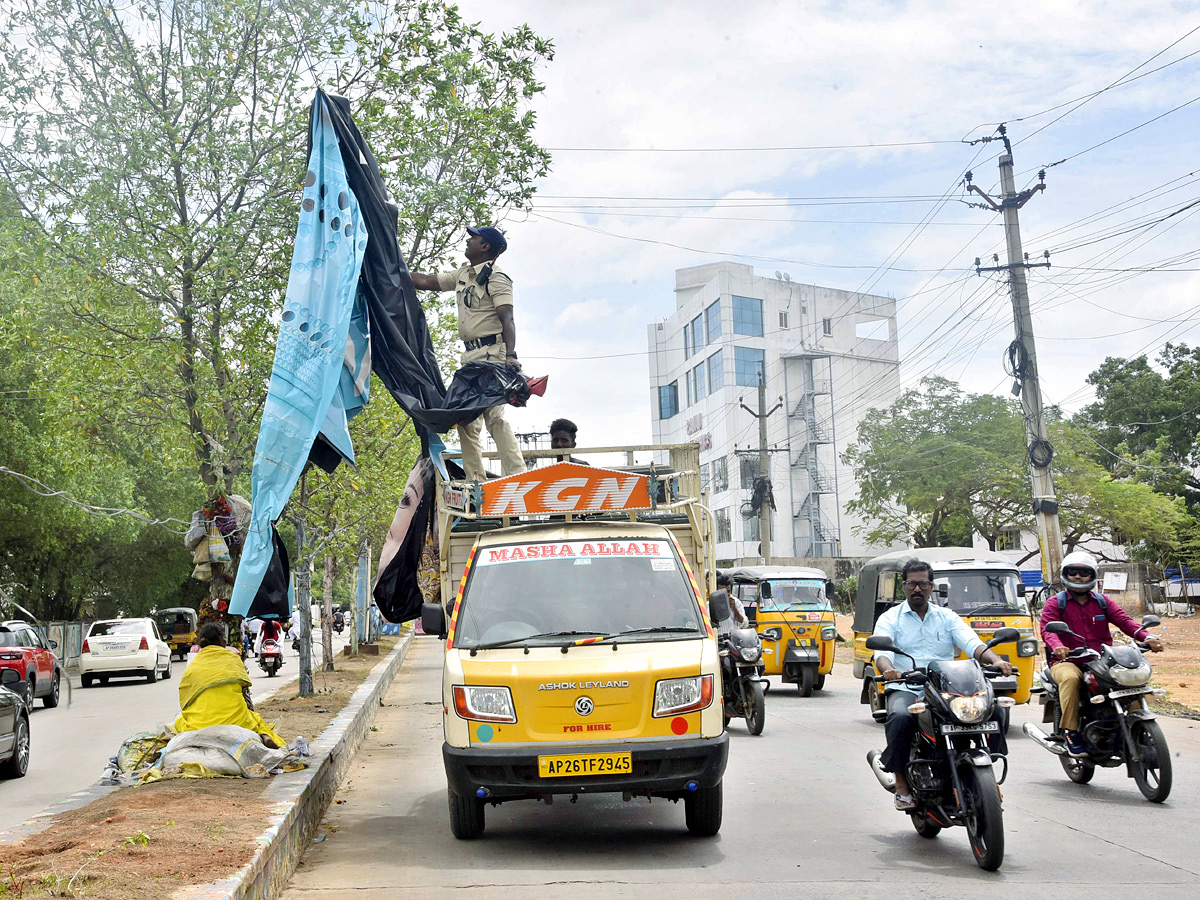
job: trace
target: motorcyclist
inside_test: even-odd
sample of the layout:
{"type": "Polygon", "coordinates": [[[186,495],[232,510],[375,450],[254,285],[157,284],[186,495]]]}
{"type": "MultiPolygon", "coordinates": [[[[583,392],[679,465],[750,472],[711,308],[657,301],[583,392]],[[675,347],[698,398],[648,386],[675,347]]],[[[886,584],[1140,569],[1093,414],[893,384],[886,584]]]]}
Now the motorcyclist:
{"type": "Polygon", "coordinates": [[[274,619],[264,619],[261,626],[258,631],[255,647],[255,656],[261,656],[263,645],[265,641],[272,640],[278,642],[282,633],[282,627],[279,621],[274,619]]]}
{"type": "MultiPolygon", "coordinates": [[[[902,568],[903,588],[907,601],[890,608],[877,620],[873,634],[889,637],[899,650],[904,651],[905,668],[923,668],[933,661],[953,659],[956,648],[968,656],[998,667],[1006,676],[1011,674],[1011,664],[986,647],[973,630],[957,613],[947,607],[931,605],[928,601],[934,586],[931,565],[916,559],[909,559],[902,568]]],[[[907,708],[918,700],[918,695],[901,683],[901,672],[888,656],[876,653],[874,663],[887,684],[886,748],[880,759],[881,768],[895,775],[896,787],[895,807],[903,812],[914,808],[916,803],[910,792],[906,772],[917,727],[916,715],[907,708]]],[[[1007,753],[1007,747],[1002,730],[988,736],[989,749],[995,753],[1007,753]]],[[[999,721],[999,706],[993,712],[993,720],[999,721]]]]}
{"type": "Polygon", "coordinates": [[[1066,658],[1071,650],[1085,647],[1100,653],[1102,646],[1111,644],[1110,623],[1137,640],[1145,642],[1152,651],[1159,652],[1164,648],[1159,639],[1148,636],[1147,630],[1133,619],[1120,605],[1094,590],[1098,580],[1097,560],[1087,551],[1075,551],[1063,557],[1060,574],[1066,590],[1047,600],[1041,615],[1041,631],[1048,655],[1052,660],[1051,673],[1058,687],[1061,715],[1060,724],[1068,753],[1075,757],[1087,756],[1086,745],[1078,731],[1080,690],[1083,679],[1083,668],[1066,658]],[[1047,624],[1063,620],[1079,638],[1047,632],[1047,624]]]}

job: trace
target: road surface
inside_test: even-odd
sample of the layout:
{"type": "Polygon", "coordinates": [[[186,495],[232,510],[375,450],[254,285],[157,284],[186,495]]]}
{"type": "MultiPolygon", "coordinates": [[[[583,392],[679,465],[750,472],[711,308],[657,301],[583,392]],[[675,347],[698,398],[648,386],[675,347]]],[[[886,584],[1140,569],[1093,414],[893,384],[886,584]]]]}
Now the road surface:
{"type": "Polygon", "coordinates": [[[867,749],[882,746],[883,732],[858,703],[858,686],[841,665],[824,689],[807,700],[777,684],[767,697],[767,724],[761,737],[750,737],[739,719],[732,724],[729,768],[725,777],[723,831],[714,839],[693,838],[685,830],[682,806],[663,801],[625,803],[611,795],[556,799],[552,807],[528,801],[487,808],[487,830],[479,841],[456,841],[449,833],[444,772],[441,763],[440,642],[418,638],[350,772],[327,816],[323,842],[312,845],[284,895],[285,900],[371,900],[470,896],[473,900],[642,897],[699,899],[760,898],[989,898],[993,900],[1063,896],[1193,898],[1200,879],[1200,721],[1162,720],[1175,761],[1175,790],[1163,806],[1147,803],[1121,769],[1100,770],[1087,787],[1069,783],[1056,760],[1020,733],[1023,720],[1040,721],[1041,707],[1015,707],[1010,737],[1012,769],[1004,790],[1007,851],[1002,870],[986,874],[974,864],[963,828],[946,829],[935,841],[920,838],[868,770],[867,749]]]}
{"type": "MultiPolygon", "coordinates": [[[[109,760],[128,736],[141,731],[156,731],[179,716],[178,681],[188,663],[175,660],[171,679],[150,684],[143,679],[123,678],[82,690],[78,674],[71,677],[70,691],[64,683],[60,706],[47,710],[39,698],[31,710],[31,756],[28,772],[23,779],[0,780],[0,831],[20,824],[54,803],[96,782],[109,760]]],[[[298,678],[297,652],[284,642],[285,663],[279,674],[270,679],[253,658],[246,661],[252,680],[251,697],[260,701],[298,678]]],[[[334,651],[337,655],[348,640],[349,631],[342,636],[334,635],[334,651]]],[[[318,631],[313,659],[319,665],[321,649],[318,631]]]]}

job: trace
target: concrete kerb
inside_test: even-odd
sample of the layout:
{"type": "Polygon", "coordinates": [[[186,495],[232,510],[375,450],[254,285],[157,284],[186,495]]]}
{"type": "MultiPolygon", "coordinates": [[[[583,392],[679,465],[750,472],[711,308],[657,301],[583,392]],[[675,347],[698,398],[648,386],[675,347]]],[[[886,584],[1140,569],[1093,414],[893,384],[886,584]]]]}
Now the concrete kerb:
{"type": "Polygon", "coordinates": [[[172,894],[172,900],[268,900],[282,892],[311,841],[342,779],[371,727],[382,699],[406,656],[414,637],[414,631],[410,630],[384,660],[377,664],[346,706],[311,746],[316,762],[304,770],[277,776],[265,795],[270,805],[269,826],[257,839],[257,848],[251,861],[230,878],[204,885],[183,888],[172,894]]]}

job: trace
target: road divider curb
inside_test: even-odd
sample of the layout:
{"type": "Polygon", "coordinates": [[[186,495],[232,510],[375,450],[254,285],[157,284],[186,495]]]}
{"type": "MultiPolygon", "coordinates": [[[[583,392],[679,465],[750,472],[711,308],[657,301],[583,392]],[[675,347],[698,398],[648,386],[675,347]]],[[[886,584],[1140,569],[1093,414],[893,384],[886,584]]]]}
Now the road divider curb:
{"type": "Polygon", "coordinates": [[[204,885],[181,888],[172,895],[173,900],[268,900],[281,894],[313,837],[336,791],[373,723],[383,697],[407,655],[415,634],[411,629],[381,662],[375,666],[339,714],[312,744],[314,759],[306,770],[276,776],[265,797],[270,806],[267,829],[256,839],[257,848],[252,859],[230,878],[204,885]]]}

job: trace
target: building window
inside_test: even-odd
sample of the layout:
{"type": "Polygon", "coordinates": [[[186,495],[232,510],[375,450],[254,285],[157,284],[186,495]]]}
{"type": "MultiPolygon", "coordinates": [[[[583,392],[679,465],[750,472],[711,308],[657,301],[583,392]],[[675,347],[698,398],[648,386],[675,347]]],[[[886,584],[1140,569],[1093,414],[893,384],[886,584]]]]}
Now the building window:
{"type": "Polygon", "coordinates": [[[677,380],[668,385],[663,385],[659,387],[659,397],[660,419],[670,419],[679,413],[678,388],[677,380]]]}
{"type": "Polygon", "coordinates": [[[728,508],[721,508],[714,511],[716,523],[716,539],[718,543],[728,542],[732,540],[732,533],[728,508]]]}
{"type": "Polygon", "coordinates": [[[740,484],[743,489],[752,489],[755,479],[759,474],[759,461],[757,457],[746,454],[739,456],[740,466],[740,484]]]}
{"type": "Polygon", "coordinates": [[[712,303],[705,311],[705,315],[706,343],[711,343],[721,336],[720,305],[719,301],[712,303]]]}
{"type": "Polygon", "coordinates": [[[832,318],[823,318],[822,323],[823,332],[824,336],[832,336],[832,318]]]}
{"type": "Polygon", "coordinates": [[[1021,532],[1016,529],[1005,529],[998,533],[996,540],[996,551],[1016,551],[1022,549],[1021,538],[1021,532]]]}
{"type": "Polygon", "coordinates": [[[755,516],[743,520],[743,536],[745,541],[761,541],[761,536],[759,518],[756,514],[755,516]]]}
{"type": "Polygon", "coordinates": [[[785,311],[779,311],[779,327],[782,329],[786,329],[789,327],[788,322],[788,313],[785,311]]]}
{"type": "Polygon", "coordinates": [[[707,359],[708,389],[710,394],[716,392],[724,386],[723,379],[723,367],[721,350],[715,353],[707,359]]]}
{"type": "Polygon", "coordinates": [[[757,387],[759,374],[764,372],[765,350],[742,347],[735,347],[735,381],[737,385],[753,387],[757,387]]]}
{"type": "Polygon", "coordinates": [[[700,466],[699,471],[701,490],[707,489],[709,487],[710,477],[710,467],[707,463],[700,466]]]}
{"type": "Polygon", "coordinates": [[[706,364],[702,362],[693,369],[691,375],[694,391],[694,396],[697,401],[704,398],[707,394],[707,387],[706,364]]]}
{"type": "Polygon", "coordinates": [[[683,330],[683,342],[685,355],[685,359],[689,358],[691,354],[691,344],[690,325],[685,324],[683,330]]]}
{"type": "Polygon", "coordinates": [[[691,321],[692,349],[692,353],[698,353],[705,345],[703,315],[699,315],[691,321]]]}
{"type": "Polygon", "coordinates": [[[762,301],[757,299],[735,296],[733,298],[733,329],[735,334],[739,334],[760,337],[764,336],[762,301]]]}
{"type": "Polygon", "coordinates": [[[722,456],[713,460],[711,464],[712,478],[712,487],[713,493],[722,492],[728,490],[728,484],[727,461],[726,457],[722,456]]]}

